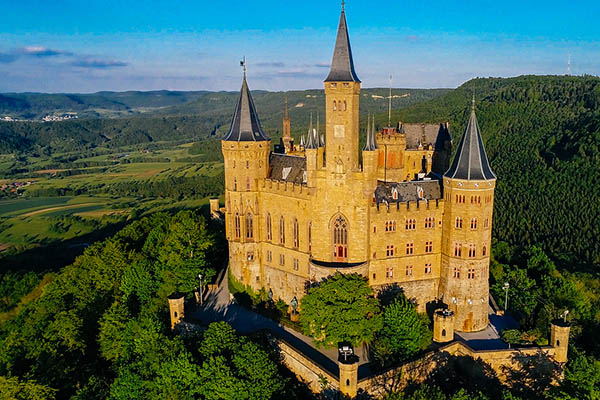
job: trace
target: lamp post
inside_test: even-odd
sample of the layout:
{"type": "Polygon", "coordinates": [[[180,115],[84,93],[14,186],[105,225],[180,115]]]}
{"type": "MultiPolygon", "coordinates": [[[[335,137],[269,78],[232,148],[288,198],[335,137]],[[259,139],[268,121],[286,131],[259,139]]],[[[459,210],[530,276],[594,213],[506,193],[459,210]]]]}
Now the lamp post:
{"type": "Polygon", "coordinates": [[[508,291],[510,286],[508,282],[505,282],[503,288],[503,289],[505,292],[505,312],[507,311],[508,293],[508,291]]]}
{"type": "Polygon", "coordinates": [[[199,287],[200,301],[200,305],[202,305],[203,301],[203,293],[202,278],[202,274],[200,274],[198,275],[199,281],[199,287]]]}

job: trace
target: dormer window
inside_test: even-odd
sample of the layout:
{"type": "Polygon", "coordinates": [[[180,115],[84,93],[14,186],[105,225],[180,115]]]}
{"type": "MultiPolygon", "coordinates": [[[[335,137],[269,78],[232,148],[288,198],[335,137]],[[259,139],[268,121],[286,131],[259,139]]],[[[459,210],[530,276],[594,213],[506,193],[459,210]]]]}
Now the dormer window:
{"type": "Polygon", "coordinates": [[[393,188],[392,191],[392,196],[394,200],[398,200],[398,192],[396,188],[393,188]]]}

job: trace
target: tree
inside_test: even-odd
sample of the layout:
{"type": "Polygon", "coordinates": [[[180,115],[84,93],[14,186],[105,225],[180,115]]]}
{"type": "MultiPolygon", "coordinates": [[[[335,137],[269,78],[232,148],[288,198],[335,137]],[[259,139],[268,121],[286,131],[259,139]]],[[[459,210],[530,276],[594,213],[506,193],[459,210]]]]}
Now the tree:
{"type": "Polygon", "coordinates": [[[14,400],[54,400],[57,390],[39,384],[34,381],[28,381],[20,380],[15,377],[6,377],[0,376],[0,398],[14,400]]]}
{"type": "Polygon", "coordinates": [[[368,284],[367,279],[361,275],[336,273],[310,289],[301,301],[300,321],[303,332],[313,338],[317,346],[334,347],[341,342],[349,342],[356,346],[364,342],[371,342],[375,334],[382,326],[379,303],[373,295],[373,290],[368,284]]]}
{"type": "Polygon", "coordinates": [[[401,294],[388,305],[383,308],[383,327],[377,335],[377,338],[374,344],[374,355],[382,365],[387,364],[393,361],[406,359],[416,354],[430,345],[432,338],[432,333],[428,326],[429,322],[429,317],[425,314],[418,314],[414,305],[402,294],[401,294]]]}

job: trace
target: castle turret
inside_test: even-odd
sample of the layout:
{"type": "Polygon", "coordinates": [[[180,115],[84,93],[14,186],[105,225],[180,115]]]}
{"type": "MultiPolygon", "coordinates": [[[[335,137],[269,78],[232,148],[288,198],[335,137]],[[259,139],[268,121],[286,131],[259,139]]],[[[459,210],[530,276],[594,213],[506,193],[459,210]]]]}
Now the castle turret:
{"type": "Polygon", "coordinates": [[[233,276],[247,285],[254,287],[260,287],[260,282],[255,278],[260,276],[260,265],[258,261],[258,252],[255,243],[259,241],[258,235],[263,231],[259,229],[258,190],[258,181],[267,177],[269,168],[270,140],[263,131],[248,87],[244,64],[244,73],[240,96],[233,116],[230,130],[222,140],[222,150],[224,158],[225,169],[226,235],[229,242],[230,260],[237,260],[231,263],[233,276]]]}
{"type": "Polygon", "coordinates": [[[344,9],[342,7],[338,28],[336,41],[330,71],[324,83],[325,88],[326,106],[326,168],[330,171],[338,173],[358,170],[359,118],[359,103],[360,81],[355,73],[344,9]]]}
{"type": "Polygon", "coordinates": [[[452,341],[454,338],[454,329],[455,321],[454,314],[451,310],[445,309],[439,309],[434,312],[433,319],[433,341],[440,343],[444,343],[452,341]]]}
{"type": "Polygon", "coordinates": [[[312,112],[310,115],[310,122],[308,132],[308,137],[305,146],[305,151],[307,170],[307,185],[312,187],[315,183],[315,177],[316,171],[319,167],[318,156],[319,143],[316,131],[313,127],[312,120],[312,112]]]}
{"type": "Polygon", "coordinates": [[[170,312],[171,330],[174,330],[176,325],[177,325],[183,320],[185,316],[184,311],[184,296],[176,293],[175,293],[168,297],[169,308],[170,312]]]}
{"type": "Polygon", "coordinates": [[[470,117],[464,134],[458,146],[458,150],[450,168],[443,176],[443,184],[445,207],[443,222],[443,235],[441,271],[439,293],[441,298],[455,314],[455,328],[459,331],[470,332],[485,329],[488,324],[489,278],[489,262],[494,193],[496,177],[490,168],[477,121],[474,100],[470,117]]]}
{"type": "Polygon", "coordinates": [[[554,347],[555,351],[554,356],[555,361],[561,363],[565,363],[568,359],[567,355],[568,353],[568,349],[570,329],[570,324],[562,320],[554,320],[551,324],[551,332],[550,345],[554,347]]]}

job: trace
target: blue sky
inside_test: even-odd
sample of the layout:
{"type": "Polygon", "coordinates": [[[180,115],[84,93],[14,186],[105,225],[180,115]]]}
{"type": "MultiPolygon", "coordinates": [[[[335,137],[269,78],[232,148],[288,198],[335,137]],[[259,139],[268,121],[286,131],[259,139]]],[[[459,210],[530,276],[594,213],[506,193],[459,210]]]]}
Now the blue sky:
{"type": "MultiPolygon", "coordinates": [[[[321,88],[332,54],[340,7],[339,1],[218,1],[44,0],[0,0],[0,91],[89,92],[104,90],[238,90],[240,83],[239,61],[244,54],[248,61],[249,82],[252,89],[282,90],[321,88]]],[[[345,5],[356,69],[364,87],[387,86],[390,73],[394,76],[394,87],[455,87],[472,77],[532,74],[565,74],[570,53],[573,73],[600,75],[600,1],[436,1],[350,1],[345,5]]]]}

